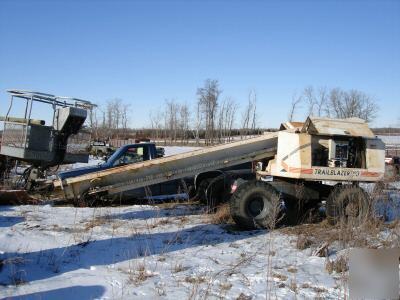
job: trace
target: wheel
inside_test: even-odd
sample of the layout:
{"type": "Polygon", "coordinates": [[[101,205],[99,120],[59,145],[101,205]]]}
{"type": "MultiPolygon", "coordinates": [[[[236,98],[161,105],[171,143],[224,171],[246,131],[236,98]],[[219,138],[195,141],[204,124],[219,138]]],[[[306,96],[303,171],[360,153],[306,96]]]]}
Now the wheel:
{"type": "Polygon", "coordinates": [[[220,175],[216,177],[211,179],[209,183],[205,193],[207,205],[209,209],[210,212],[214,211],[217,206],[223,202],[226,202],[229,197],[229,193],[227,188],[225,185],[225,175],[220,175]]]}
{"type": "Polygon", "coordinates": [[[333,225],[337,223],[342,220],[346,222],[350,220],[357,220],[360,222],[364,220],[370,216],[371,212],[369,197],[367,193],[364,190],[357,186],[345,186],[339,185],[334,188],[330,194],[326,202],[326,215],[329,223],[333,225]]]}
{"type": "Polygon", "coordinates": [[[213,178],[204,178],[197,187],[196,192],[192,200],[198,201],[203,204],[207,204],[207,199],[206,192],[209,185],[212,179],[213,178]]]}
{"type": "Polygon", "coordinates": [[[239,186],[230,199],[230,209],[231,215],[236,224],[244,229],[265,228],[273,228],[280,218],[281,210],[280,195],[270,184],[260,181],[247,181],[239,186]]]}

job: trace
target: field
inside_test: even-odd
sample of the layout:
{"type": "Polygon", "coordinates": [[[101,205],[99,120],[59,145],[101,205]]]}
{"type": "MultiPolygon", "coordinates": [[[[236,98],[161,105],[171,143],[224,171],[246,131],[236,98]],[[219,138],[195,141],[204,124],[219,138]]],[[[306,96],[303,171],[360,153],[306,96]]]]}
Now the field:
{"type": "MultiPolygon", "coordinates": [[[[377,203],[376,207],[381,219],[352,227],[331,226],[324,220],[314,220],[301,225],[267,230],[244,231],[237,228],[227,216],[226,208],[222,207],[216,214],[206,214],[204,206],[187,203],[166,203],[159,205],[136,205],[113,207],[79,208],[64,206],[42,205],[0,206],[0,299],[152,299],[157,298],[176,299],[342,299],[348,296],[348,284],[346,260],[349,249],[358,246],[379,248],[399,246],[400,236],[400,204],[399,183],[395,183],[385,194],[388,198],[377,203]]],[[[169,154],[176,153],[180,149],[169,149],[169,154]]],[[[365,189],[372,190],[372,186],[366,184],[365,189]]]]}

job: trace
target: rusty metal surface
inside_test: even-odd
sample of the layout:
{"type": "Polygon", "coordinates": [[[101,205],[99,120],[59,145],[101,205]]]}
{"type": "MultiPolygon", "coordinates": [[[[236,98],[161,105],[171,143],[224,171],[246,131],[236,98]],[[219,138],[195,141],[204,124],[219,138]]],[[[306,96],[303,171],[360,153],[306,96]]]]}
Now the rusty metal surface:
{"type": "Polygon", "coordinates": [[[301,132],[318,135],[336,135],[347,136],[364,137],[368,137],[372,138],[375,136],[364,120],[358,118],[338,119],[320,118],[312,117],[308,117],[301,131],[301,132]]]}
{"type": "Polygon", "coordinates": [[[299,130],[304,126],[304,122],[289,121],[287,122],[281,123],[279,130],[297,129],[299,129],[299,130]]]}

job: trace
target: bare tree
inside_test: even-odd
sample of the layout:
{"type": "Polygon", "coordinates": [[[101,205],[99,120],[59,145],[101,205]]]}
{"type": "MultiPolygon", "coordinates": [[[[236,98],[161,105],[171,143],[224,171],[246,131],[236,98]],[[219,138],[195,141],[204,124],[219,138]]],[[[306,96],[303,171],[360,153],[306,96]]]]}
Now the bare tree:
{"type": "Polygon", "coordinates": [[[226,121],[225,129],[226,133],[227,131],[228,138],[228,142],[231,141],[232,131],[236,117],[236,113],[238,108],[238,106],[236,102],[230,98],[227,101],[225,115],[225,123],[226,121]]]}
{"type": "Polygon", "coordinates": [[[328,99],[328,92],[326,87],[320,87],[317,91],[311,86],[309,86],[304,89],[302,97],[306,102],[308,105],[308,115],[318,116],[322,116],[326,111],[326,107],[328,99]]]}
{"type": "MultiPolygon", "coordinates": [[[[373,120],[376,116],[378,109],[376,102],[373,98],[363,92],[356,90],[352,90],[346,91],[339,88],[334,88],[329,90],[325,87],[320,87],[317,91],[311,86],[305,88],[302,95],[308,106],[308,115],[321,116],[325,116],[337,118],[342,118],[359,117],[369,122],[373,120]]],[[[289,113],[289,119],[293,118],[293,113],[294,109],[297,104],[295,98],[292,102],[292,106],[291,113],[289,113]]]]}
{"type": "MultiPolygon", "coordinates": [[[[316,112],[315,112],[317,116],[322,116],[324,112],[324,109],[327,104],[328,98],[328,91],[326,87],[320,87],[318,90],[318,95],[317,95],[315,104],[316,108],[316,112]]],[[[326,108],[325,111],[326,113],[326,108]]]]}
{"type": "Polygon", "coordinates": [[[87,121],[86,119],[85,125],[89,127],[90,128],[91,136],[91,140],[98,140],[99,136],[99,131],[100,123],[98,117],[99,106],[95,105],[97,106],[90,108],[90,110],[88,112],[89,115],[87,121]]]}
{"type": "Polygon", "coordinates": [[[290,122],[293,121],[294,116],[296,111],[297,110],[299,105],[302,101],[303,99],[301,94],[299,95],[298,96],[295,92],[292,96],[292,100],[288,116],[288,119],[290,122]]]}
{"type": "Polygon", "coordinates": [[[215,121],[217,110],[218,104],[218,100],[221,93],[218,82],[217,80],[206,79],[203,87],[197,89],[198,100],[200,104],[205,117],[205,127],[206,133],[205,131],[206,144],[214,144],[215,126],[215,121]]]}
{"type": "Polygon", "coordinates": [[[223,100],[218,112],[218,141],[220,144],[225,137],[225,117],[226,105],[227,105],[226,100],[223,100]]]}
{"type": "Polygon", "coordinates": [[[337,118],[343,118],[358,117],[365,120],[368,122],[372,121],[377,117],[378,107],[375,100],[371,97],[363,92],[356,90],[343,91],[338,88],[330,90],[327,108],[328,112],[328,115],[337,118]]]}
{"type": "Polygon", "coordinates": [[[200,132],[203,122],[203,115],[201,107],[202,106],[199,100],[196,104],[196,114],[194,128],[194,135],[196,140],[196,144],[199,145],[200,136],[200,132]]]}
{"type": "Polygon", "coordinates": [[[128,129],[129,116],[130,112],[130,104],[124,104],[122,105],[121,114],[121,124],[123,129],[123,133],[124,137],[126,137],[128,129]]]}
{"type": "Polygon", "coordinates": [[[308,106],[308,111],[307,113],[310,117],[310,115],[314,115],[314,110],[316,102],[316,99],[314,89],[312,86],[309,86],[305,88],[303,92],[303,97],[306,102],[308,106]]]}
{"type": "Polygon", "coordinates": [[[164,117],[164,113],[159,109],[155,110],[157,111],[151,111],[149,115],[152,132],[152,138],[155,140],[159,140],[162,136],[163,123],[164,117]]]}
{"type": "Polygon", "coordinates": [[[250,129],[255,129],[256,121],[256,104],[257,96],[254,90],[250,90],[248,97],[248,102],[242,114],[242,122],[241,135],[241,139],[245,135],[249,134],[250,129]]]}
{"type": "Polygon", "coordinates": [[[176,100],[166,100],[165,103],[166,110],[165,111],[165,125],[166,129],[165,134],[169,137],[171,142],[176,141],[177,137],[178,125],[178,120],[179,104],[174,101],[176,100]]]}
{"type": "Polygon", "coordinates": [[[257,95],[255,91],[253,89],[253,95],[252,118],[251,126],[252,132],[254,135],[257,124],[257,95]]]}
{"type": "Polygon", "coordinates": [[[180,115],[179,116],[179,125],[181,133],[181,141],[183,142],[187,142],[189,129],[190,113],[190,111],[188,105],[185,103],[180,105],[179,110],[180,115]]]}

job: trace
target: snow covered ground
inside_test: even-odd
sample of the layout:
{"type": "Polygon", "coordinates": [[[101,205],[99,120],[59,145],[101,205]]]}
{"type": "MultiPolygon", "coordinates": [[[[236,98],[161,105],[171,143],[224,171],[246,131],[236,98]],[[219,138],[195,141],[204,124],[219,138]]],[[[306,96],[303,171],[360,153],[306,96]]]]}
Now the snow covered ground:
{"type": "MultiPolygon", "coordinates": [[[[326,238],[331,235],[322,223],[281,229],[273,231],[261,230],[241,231],[231,224],[214,225],[200,206],[182,204],[174,205],[164,204],[159,206],[141,205],[89,208],[60,207],[48,205],[30,206],[0,206],[0,299],[152,299],[156,298],[173,299],[263,299],[267,298],[278,299],[343,299],[348,292],[345,273],[327,272],[327,262],[336,260],[344,252],[334,243],[329,245],[328,258],[319,255],[314,251],[325,242],[314,237],[313,244],[306,239],[303,246],[299,241],[301,236],[307,237],[312,227],[326,238]]],[[[380,208],[389,221],[400,217],[400,199],[398,191],[388,191],[388,198],[392,200],[380,208]]],[[[166,156],[193,150],[197,147],[166,147],[166,156]]],[[[387,242],[397,237],[387,228],[376,234],[387,242]]],[[[100,162],[91,158],[92,165],[100,162]]],[[[400,183],[393,185],[399,190],[400,183]]],[[[400,230],[399,224],[393,230],[400,230]]]]}
{"type": "MultiPolygon", "coordinates": [[[[134,205],[130,206],[91,208],[57,207],[48,205],[36,206],[0,206],[0,298],[33,299],[150,299],[158,298],[173,299],[225,298],[230,299],[265,299],[267,294],[273,298],[284,299],[312,299],[318,297],[326,299],[342,299],[347,291],[346,283],[341,273],[329,273],[326,269],[327,258],[312,254],[317,246],[298,247],[299,238],[289,232],[302,229],[278,230],[271,232],[264,230],[240,231],[233,225],[216,225],[210,223],[210,217],[204,214],[202,207],[182,204],[174,207],[163,207],[134,205]]],[[[339,254],[331,248],[329,256],[333,258],[339,254]]]]}
{"type": "Polygon", "coordinates": [[[268,294],[284,299],[323,297],[339,299],[344,292],[340,276],[330,275],[325,269],[326,258],[311,256],[311,249],[297,250],[295,237],[279,233],[270,233],[266,231],[238,231],[231,225],[211,225],[199,207],[183,206],[171,209],[148,206],[137,206],[106,208],[88,208],[54,207],[47,205],[38,206],[0,207],[0,258],[2,262],[0,276],[0,297],[16,297],[20,299],[120,299],[125,298],[152,299],[159,296],[169,299],[201,298],[205,297],[235,299],[241,295],[243,299],[263,299],[268,294]]]}

